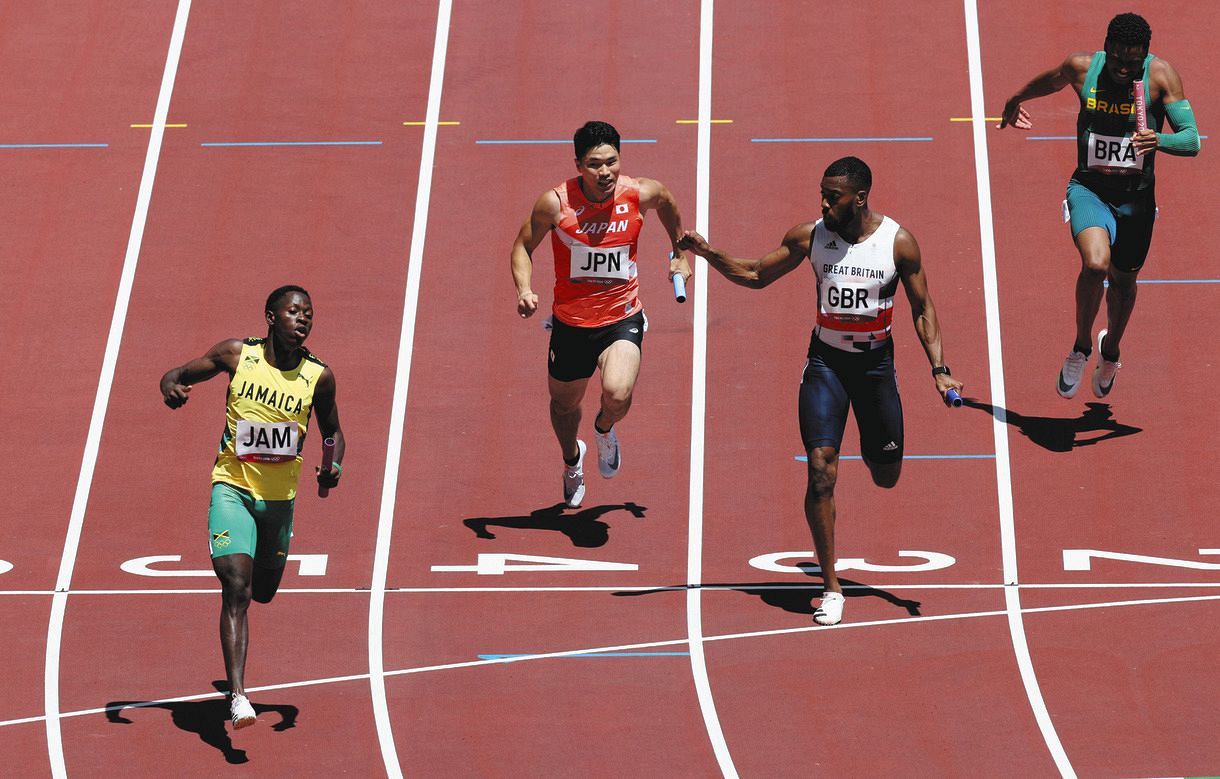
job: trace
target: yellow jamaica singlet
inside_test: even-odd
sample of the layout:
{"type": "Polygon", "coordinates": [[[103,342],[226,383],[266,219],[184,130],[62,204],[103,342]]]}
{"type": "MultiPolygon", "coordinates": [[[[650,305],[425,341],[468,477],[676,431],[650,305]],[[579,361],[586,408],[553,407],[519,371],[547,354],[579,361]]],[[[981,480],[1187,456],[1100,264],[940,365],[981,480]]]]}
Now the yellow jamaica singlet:
{"type": "Polygon", "coordinates": [[[305,349],[300,364],[289,370],[279,370],[264,358],[264,338],[246,338],[243,343],[236,371],[229,385],[226,412],[227,421],[212,474],[212,483],[223,482],[247,491],[260,500],[290,500],[295,497],[302,460],[301,453],[311,414],[316,382],[326,366],[305,349]]]}

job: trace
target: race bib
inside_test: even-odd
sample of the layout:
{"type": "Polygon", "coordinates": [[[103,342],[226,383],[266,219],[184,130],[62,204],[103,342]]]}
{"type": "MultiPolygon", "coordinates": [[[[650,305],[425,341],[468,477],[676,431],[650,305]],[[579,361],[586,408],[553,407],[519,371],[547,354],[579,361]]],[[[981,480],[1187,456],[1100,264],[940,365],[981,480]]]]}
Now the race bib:
{"type": "Polygon", "coordinates": [[[239,460],[251,462],[274,463],[290,461],[297,457],[298,449],[299,427],[296,421],[273,423],[238,420],[236,426],[235,452],[239,460]]]}
{"type": "Polygon", "coordinates": [[[838,318],[846,316],[870,317],[876,315],[876,304],[870,301],[868,295],[869,288],[862,286],[827,284],[825,288],[823,303],[823,311],[838,318]]]}
{"type": "Polygon", "coordinates": [[[634,277],[634,264],[630,259],[630,246],[608,247],[593,247],[581,245],[572,247],[569,277],[571,281],[589,281],[605,283],[617,283],[627,281],[634,277]]]}
{"type": "Polygon", "coordinates": [[[1112,136],[1090,133],[1087,140],[1088,169],[1095,171],[1130,175],[1142,172],[1146,156],[1138,157],[1130,136],[1112,136]]]}

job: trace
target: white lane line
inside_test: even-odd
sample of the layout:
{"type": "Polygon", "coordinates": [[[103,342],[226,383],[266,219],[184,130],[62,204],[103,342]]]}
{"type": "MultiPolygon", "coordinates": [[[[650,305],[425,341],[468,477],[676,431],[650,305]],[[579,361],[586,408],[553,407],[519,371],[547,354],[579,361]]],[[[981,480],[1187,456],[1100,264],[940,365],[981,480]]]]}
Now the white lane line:
{"type": "Polygon", "coordinates": [[[1004,380],[994,233],[981,61],[981,50],[976,0],[964,0],[971,100],[972,129],[980,226],[980,243],[984,283],[991,392],[996,411],[993,421],[993,435],[996,453],[995,461],[1004,581],[1006,585],[1005,600],[1015,657],[1031,708],[1048,749],[1062,777],[1076,776],[1056,731],[1039,686],[1025,634],[1020,603],[1019,581],[1006,412],[1007,405],[1004,380]]]}
{"type": "MultiPolygon", "coordinates": [[[[708,293],[708,268],[705,260],[696,257],[692,350],[692,385],[687,578],[686,609],[691,668],[698,701],[710,741],[723,777],[735,779],[737,775],[717,713],[709,679],[703,644],[701,600],[703,524],[708,293]]],[[[697,138],[696,231],[709,236],[710,148],[712,113],[713,0],[702,0],[700,10],[698,123],[697,138]]]]}
{"type": "MultiPolygon", "coordinates": [[[[683,592],[691,588],[685,585],[624,585],[620,586],[445,587],[420,587],[386,588],[386,594],[456,593],[541,593],[620,592],[626,594],[660,594],[666,592],[683,592]]],[[[1019,585],[1019,589],[1030,590],[1124,589],[1220,589],[1220,582],[1193,582],[1126,583],[1052,583],[1019,585]]],[[[82,589],[68,590],[64,594],[78,596],[201,595],[221,594],[221,589],[183,588],[179,589],[82,589]]],[[[843,585],[845,590],[880,591],[915,590],[968,590],[977,591],[1006,589],[1004,584],[932,584],[843,585]]],[[[699,589],[716,592],[767,590],[822,590],[822,584],[740,584],[702,585],[699,589]]],[[[280,588],[276,594],[347,594],[368,595],[370,591],[367,587],[351,588],[280,588]]],[[[52,597],[58,593],[53,590],[0,590],[0,596],[52,597]]]]}
{"type": "Polygon", "coordinates": [[[170,41],[130,232],[99,378],[88,431],[50,613],[44,665],[44,701],[48,750],[52,776],[58,779],[67,776],[60,725],[59,698],[60,652],[66,606],[99,449],[140,251],[174,84],[190,8],[190,0],[179,0],[170,41]]]}
{"type": "MultiPolygon", "coordinates": [[[[561,658],[584,655],[682,646],[688,644],[687,638],[651,642],[570,650],[502,658],[442,664],[386,671],[387,676],[407,675],[526,661],[561,658]]],[[[704,637],[704,642],[770,637],[824,630],[847,630],[934,622],[1007,616],[1007,610],[985,611],[839,624],[827,627],[808,625],[799,627],[746,632],[704,637]]],[[[1220,601],[1220,595],[1212,595],[1108,602],[1029,608],[1023,611],[1028,614],[1052,613],[1120,607],[1214,601],[1220,601]]],[[[205,693],[117,706],[104,707],[61,713],[60,718],[87,716],[128,708],[145,708],[161,704],[221,698],[220,692],[205,693]]],[[[369,678],[368,674],[348,675],[247,688],[249,692],[265,692],[365,680],[369,678]]],[[[44,720],[42,715],[1,721],[0,727],[34,723],[44,720]]]]}
{"type": "Polygon", "coordinates": [[[420,283],[428,218],[434,161],[452,4],[451,0],[439,0],[435,37],[410,249],[391,418],[390,422],[370,595],[368,630],[369,676],[376,729],[386,771],[390,778],[403,776],[393,736],[384,679],[383,634],[384,605],[401,455],[402,451],[420,283]]]}

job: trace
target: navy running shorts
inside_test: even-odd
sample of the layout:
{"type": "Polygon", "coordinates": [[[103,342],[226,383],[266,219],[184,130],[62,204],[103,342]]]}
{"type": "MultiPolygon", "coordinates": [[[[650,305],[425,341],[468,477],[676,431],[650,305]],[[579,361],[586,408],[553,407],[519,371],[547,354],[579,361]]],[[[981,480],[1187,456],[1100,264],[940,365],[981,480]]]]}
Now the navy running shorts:
{"type": "Polygon", "coordinates": [[[871,351],[847,352],[825,344],[814,335],[812,339],[799,393],[799,418],[801,435],[807,453],[818,447],[832,447],[838,451],[841,447],[849,406],[853,410],[859,432],[861,453],[870,463],[883,464],[898,462],[903,457],[904,445],[902,409],[894,369],[892,341],[871,351]]]}

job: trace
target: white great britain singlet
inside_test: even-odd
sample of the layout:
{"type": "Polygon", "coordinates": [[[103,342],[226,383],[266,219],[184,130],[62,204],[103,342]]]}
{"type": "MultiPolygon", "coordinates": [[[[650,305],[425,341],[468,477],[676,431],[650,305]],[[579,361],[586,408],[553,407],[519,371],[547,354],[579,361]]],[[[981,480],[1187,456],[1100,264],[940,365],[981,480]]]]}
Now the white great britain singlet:
{"type": "Polygon", "coordinates": [[[899,279],[894,259],[894,244],[899,225],[887,216],[871,236],[857,244],[852,244],[825,227],[821,219],[815,223],[809,255],[817,280],[818,312],[814,335],[826,344],[845,351],[865,351],[885,345],[890,339],[893,302],[899,279]]]}

